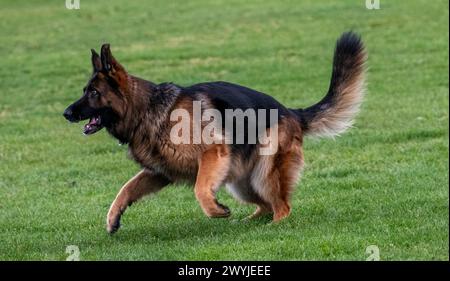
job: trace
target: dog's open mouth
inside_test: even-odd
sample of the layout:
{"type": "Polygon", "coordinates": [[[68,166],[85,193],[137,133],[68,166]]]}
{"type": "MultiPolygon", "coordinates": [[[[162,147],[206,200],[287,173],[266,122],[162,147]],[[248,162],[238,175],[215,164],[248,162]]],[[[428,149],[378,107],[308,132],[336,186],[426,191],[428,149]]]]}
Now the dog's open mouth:
{"type": "Polygon", "coordinates": [[[84,126],[84,131],[82,132],[86,135],[90,135],[95,133],[103,128],[103,127],[100,116],[95,116],[91,117],[88,123],[84,126]]]}

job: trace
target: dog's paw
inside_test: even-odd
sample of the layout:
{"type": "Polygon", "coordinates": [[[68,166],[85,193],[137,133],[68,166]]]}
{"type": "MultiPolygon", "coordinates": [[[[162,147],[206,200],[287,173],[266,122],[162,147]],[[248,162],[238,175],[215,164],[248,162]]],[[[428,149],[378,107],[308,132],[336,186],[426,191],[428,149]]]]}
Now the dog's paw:
{"type": "Polygon", "coordinates": [[[205,212],[209,218],[225,218],[230,216],[231,214],[231,210],[226,206],[220,203],[215,200],[216,206],[215,204],[214,208],[209,209],[205,212]]]}
{"type": "Polygon", "coordinates": [[[112,218],[108,216],[107,221],[106,229],[109,234],[114,234],[120,227],[121,226],[120,221],[121,216],[117,216],[112,218]]]}
{"type": "Polygon", "coordinates": [[[222,217],[227,217],[231,215],[231,210],[229,209],[230,208],[222,204],[218,203],[219,207],[221,208],[223,212],[222,213],[222,217]]]}

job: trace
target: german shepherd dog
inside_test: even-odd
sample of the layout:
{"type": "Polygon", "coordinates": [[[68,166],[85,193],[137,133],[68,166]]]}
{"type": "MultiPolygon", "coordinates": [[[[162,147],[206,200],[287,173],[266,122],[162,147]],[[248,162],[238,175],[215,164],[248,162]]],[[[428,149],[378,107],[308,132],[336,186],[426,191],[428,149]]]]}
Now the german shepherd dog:
{"type": "MultiPolygon", "coordinates": [[[[304,163],[302,148],[304,136],[332,137],[340,134],[350,127],[362,101],[364,86],[366,52],[360,37],[351,31],[342,35],[336,44],[331,80],[328,92],[318,103],[303,109],[289,109],[266,94],[238,85],[226,82],[210,82],[184,87],[169,83],[158,84],[130,75],[112,55],[109,44],[102,45],[100,57],[93,49],[91,58],[93,69],[92,75],[84,88],[82,97],[64,111],[64,117],[71,122],[90,119],[84,127],[84,134],[91,135],[104,128],[121,143],[128,144],[130,156],[142,166],[142,170],[124,185],[113,202],[107,215],[107,231],[112,234],[119,229],[121,216],[128,206],[144,196],[158,191],[169,184],[182,181],[194,183],[195,196],[204,213],[210,218],[221,218],[230,216],[229,208],[219,203],[214,195],[221,185],[225,185],[232,195],[243,202],[256,204],[256,211],[248,218],[253,218],[270,213],[276,223],[289,215],[291,210],[290,197],[304,163]],[[263,143],[230,143],[224,142],[204,143],[174,143],[169,136],[175,122],[170,116],[174,110],[181,109],[193,115],[193,102],[201,102],[202,110],[215,109],[222,113],[229,109],[277,110],[277,121],[265,125],[266,132],[270,133],[277,129],[276,152],[270,155],[261,155],[258,151],[263,143]]],[[[201,129],[208,124],[201,121],[201,129]]]]}

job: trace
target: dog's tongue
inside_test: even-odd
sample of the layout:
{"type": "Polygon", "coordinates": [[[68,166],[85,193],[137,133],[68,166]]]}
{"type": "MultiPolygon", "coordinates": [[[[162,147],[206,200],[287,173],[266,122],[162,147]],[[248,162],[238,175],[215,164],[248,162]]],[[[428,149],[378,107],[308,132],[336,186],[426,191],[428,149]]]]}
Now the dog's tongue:
{"type": "Polygon", "coordinates": [[[94,133],[100,129],[101,129],[100,124],[100,117],[98,116],[96,117],[94,117],[90,118],[89,124],[88,122],[84,127],[84,134],[88,135],[94,133]]]}

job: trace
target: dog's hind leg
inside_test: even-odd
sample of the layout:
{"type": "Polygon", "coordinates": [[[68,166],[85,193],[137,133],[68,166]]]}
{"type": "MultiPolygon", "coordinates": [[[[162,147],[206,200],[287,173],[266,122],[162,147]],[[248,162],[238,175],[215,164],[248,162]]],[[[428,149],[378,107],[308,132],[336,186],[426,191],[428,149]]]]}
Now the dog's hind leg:
{"type": "Polygon", "coordinates": [[[273,182],[272,184],[271,201],[274,212],[273,222],[277,222],[287,217],[290,213],[291,207],[290,202],[290,195],[298,180],[299,175],[303,165],[303,157],[301,149],[299,146],[293,145],[293,149],[279,155],[275,160],[275,165],[279,167],[275,171],[274,169],[272,179],[276,182],[278,174],[278,183],[273,182]]]}
{"type": "Polygon", "coordinates": [[[226,186],[227,190],[238,200],[244,203],[254,204],[257,205],[256,211],[251,215],[247,216],[244,220],[248,220],[260,217],[273,212],[270,204],[262,199],[260,195],[257,194],[251,184],[248,180],[243,180],[231,183],[227,183],[226,186]]]}
{"type": "MultiPolygon", "coordinates": [[[[303,166],[302,152],[299,146],[293,145],[293,149],[288,151],[280,152],[275,155],[261,158],[252,176],[252,185],[256,187],[255,189],[264,200],[269,203],[273,212],[273,221],[277,222],[289,216],[291,208],[290,202],[290,195],[295,185],[302,166],[303,166]]],[[[258,209],[257,210],[254,215],[258,215],[264,210],[258,209]]]]}
{"type": "Polygon", "coordinates": [[[158,191],[170,183],[170,181],[165,177],[148,170],[144,169],[126,183],[120,190],[112,204],[107,215],[107,230],[110,234],[116,232],[120,226],[120,219],[127,207],[147,194],[154,193],[158,191]]]}
{"type": "Polygon", "coordinates": [[[248,219],[248,220],[258,218],[265,215],[272,214],[273,212],[272,208],[270,205],[266,204],[259,204],[256,209],[254,213],[247,217],[245,218],[248,219]]]}
{"type": "Polygon", "coordinates": [[[195,187],[195,195],[204,213],[209,217],[227,217],[231,214],[229,208],[221,204],[216,200],[215,195],[218,189],[226,177],[229,169],[230,161],[230,154],[228,146],[224,145],[215,145],[203,153],[199,162],[199,167],[195,187]]]}

